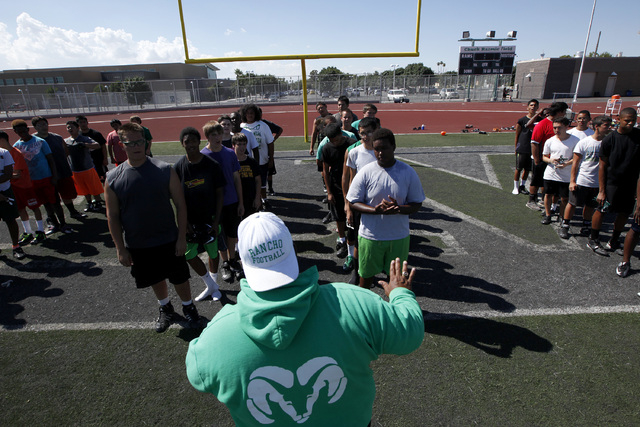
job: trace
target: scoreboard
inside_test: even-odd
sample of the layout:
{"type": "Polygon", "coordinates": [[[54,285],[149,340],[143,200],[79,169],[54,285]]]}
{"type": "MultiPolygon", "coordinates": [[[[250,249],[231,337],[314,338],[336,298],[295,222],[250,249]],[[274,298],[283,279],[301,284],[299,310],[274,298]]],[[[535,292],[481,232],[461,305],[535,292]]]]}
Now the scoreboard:
{"type": "Polygon", "coordinates": [[[466,46],[460,48],[459,71],[459,75],[476,75],[499,74],[511,74],[513,70],[513,65],[515,57],[515,46],[466,46]]]}

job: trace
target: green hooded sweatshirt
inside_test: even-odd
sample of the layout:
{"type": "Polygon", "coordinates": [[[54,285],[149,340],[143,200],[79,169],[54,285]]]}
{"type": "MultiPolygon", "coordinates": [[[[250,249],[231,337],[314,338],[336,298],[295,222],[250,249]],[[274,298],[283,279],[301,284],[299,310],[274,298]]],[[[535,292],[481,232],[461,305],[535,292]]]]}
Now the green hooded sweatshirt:
{"type": "Polygon", "coordinates": [[[371,420],[375,386],[370,363],[381,354],[408,354],[419,347],[424,337],[424,326],[422,312],[413,293],[404,287],[392,290],[389,303],[369,290],[342,283],[318,286],[318,268],[312,267],[299,275],[294,282],[270,291],[254,292],[243,278],[237,305],[227,304],[211,321],[201,335],[190,343],[186,359],[187,374],[190,382],[198,390],[211,393],[227,406],[237,426],[257,426],[271,424],[278,426],[366,426],[371,420]]]}

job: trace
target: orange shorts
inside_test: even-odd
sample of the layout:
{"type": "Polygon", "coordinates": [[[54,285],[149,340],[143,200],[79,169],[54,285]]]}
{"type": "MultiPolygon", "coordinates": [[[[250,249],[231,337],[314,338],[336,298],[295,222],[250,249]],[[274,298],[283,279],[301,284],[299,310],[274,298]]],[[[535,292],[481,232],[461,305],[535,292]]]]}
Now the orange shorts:
{"type": "Polygon", "coordinates": [[[103,193],[104,189],[95,168],[92,168],[82,172],[73,172],[73,179],[77,193],[77,194],[81,196],[94,195],[99,195],[103,193]]]}

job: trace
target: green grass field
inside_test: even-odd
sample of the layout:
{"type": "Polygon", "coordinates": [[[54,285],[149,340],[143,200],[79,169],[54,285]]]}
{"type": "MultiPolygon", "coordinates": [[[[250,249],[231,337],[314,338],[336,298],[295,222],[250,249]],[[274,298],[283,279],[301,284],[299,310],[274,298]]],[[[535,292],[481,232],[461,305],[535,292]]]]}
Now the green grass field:
{"type": "MultiPolygon", "coordinates": [[[[637,356],[640,352],[640,331],[628,325],[637,323],[637,314],[608,314],[528,317],[495,320],[471,318],[456,320],[432,320],[427,322],[425,339],[420,349],[407,356],[384,356],[372,364],[378,390],[374,411],[374,426],[489,425],[527,426],[536,425],[635,425],[640,416],[638,404],[640,369],[637,356]]],[[[212,396],[200,393],[191,388],[186,378],[184,362],[188,342],[197,331],[171,328],[165,335],[145,330],[0,333],[0,403],[3,409],[2,426],[60,425],[130,425],[233,426],[227,409],[212,396]]]]}
{"type": "MultiPolygon", "coordinates": [[[[512,132],[507,132],[503,133],[492,133],[484,135],[480,135],[475,133],[465,134],[448,134],[445,136],[438,134],[416,134],[398,135],[397,140],[398,147],[432,147],[455,146],[469,146],[480,145],[484,146],[505,145],[512,145],[514,136],[512,132]]],[[[305,143],[303,137],[282,137],[277,140],[274,149],[278,151],[308,150],[309,144],[305,143]]],[[[152,150],[155,155],[181,155],[185,152],[177,141],[173,142],[154,143],[152,150]]],[[[206,145],[206,141],[202,141],[202,146],[206,145]]]]}

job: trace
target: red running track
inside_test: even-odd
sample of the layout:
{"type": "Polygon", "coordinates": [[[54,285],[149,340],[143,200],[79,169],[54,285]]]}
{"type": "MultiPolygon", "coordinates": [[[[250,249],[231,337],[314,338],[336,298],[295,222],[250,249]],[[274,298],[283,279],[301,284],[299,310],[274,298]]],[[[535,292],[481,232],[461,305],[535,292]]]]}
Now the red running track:
{"type": "MultiPolygon", "coordinates": [[[[443,131],[450,133],[459,133],[467,124],[488,132],[498,128],[514,126],[519,118],[526,114],[526,104],[519,102],[434,102],[430,103],[397,104],[389,103],[376,104],[379,117],[383,126],[399,134],[414,133],[439,133],[443,131]],[[413,130],[423,124],[426,130],[413,130]]],[[[208,120],[216,120],[221,114],[228,114],[234,111],[234,107],[218,107],[214,108],[153,111],[144,111],[136,112],[142,119],[145,126],[149,128],[156,142],[165,141],[177,141],[181,129],[187,126],[192,126],[201,129],[208,120]]],[[[302,105],[277,105],[261,104],[264,117],[280,125],[284,130],[283,136],[304,136],[302,105]]],[[[109,125],[110,119],[117,118],[126,123],[132,113],[125,114],[94,114],[88,115],[90,126],[106,135],[112,130],[109,125]]],[[[606,101],[578,104],[573,107],[575,112],[586,108],[594,116],[602,114],[606,105],[606,101]]],[[[49,117],[51,131],[66,136],[65,122],[75,117],[49,117]]],[[[363,104],[351,103],[352,110],[361,118],[363,104]]],[[[317,115],[314,105],[310,105],[309,127],[317,115]]],[[[13,137],[9,121],[4,121],[0,126],[13,137]]],[[[331,101],[328,105],[330,113],[337,112],[337,105],[331,101]]]]}

